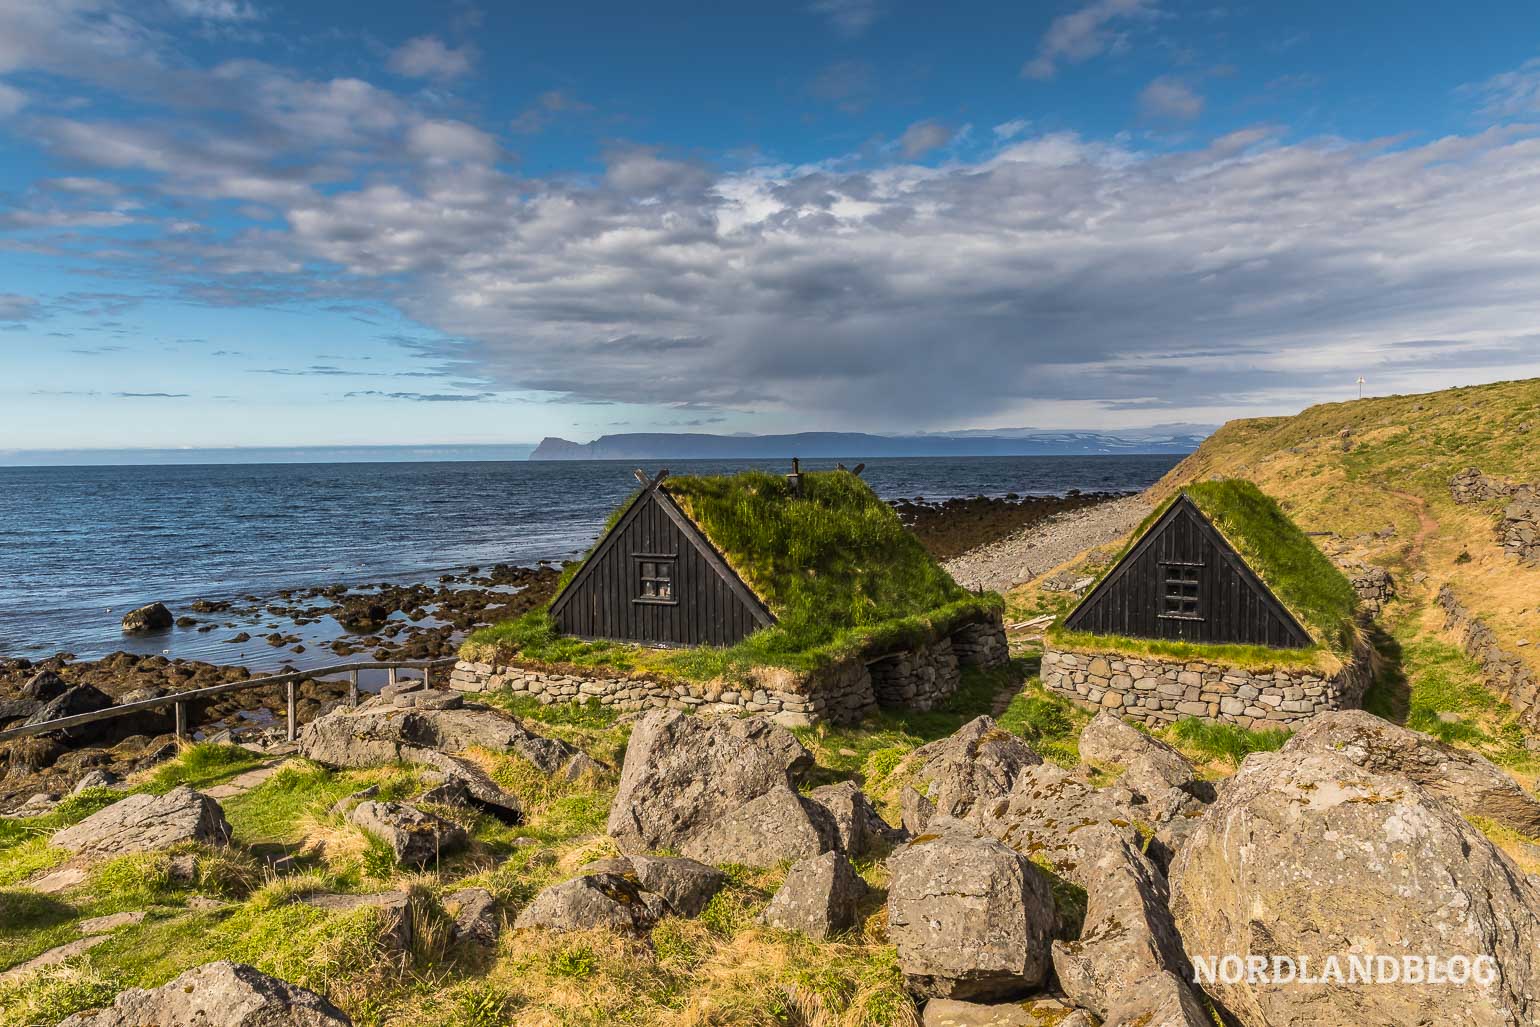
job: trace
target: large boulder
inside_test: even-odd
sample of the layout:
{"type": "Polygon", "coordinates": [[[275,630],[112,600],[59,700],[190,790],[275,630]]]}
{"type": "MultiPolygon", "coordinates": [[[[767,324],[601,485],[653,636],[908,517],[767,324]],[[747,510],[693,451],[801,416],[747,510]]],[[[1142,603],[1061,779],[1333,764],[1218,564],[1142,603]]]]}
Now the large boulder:
{"type": "Polygon", "coordinates": [[[1168,910],[1167,883],[1160,870],[1123,833],[1108,825],[1092,825],[1079,832],[1081,847],[1095,856],[1076,870],[1087,892],[1088,902],[1083,928],[1075,941],[1055,940],[1051,957],[1062,990],[1073,1004],[1092,1011],[1108,1025],[1137,1024],[1146,1027],[1209,1027],[1211,1022],[1202,997],[1189,986],[1190,975],[1179,937],[1168,910]]]}
{"type": "Polygon", "coordinates": [[[636,881],[624,874],[594,872],[543,889],[518,916],[514,925],[517,930],[537,928],[556,933],[605,928],[616,932],[637,935],[644,934],[669,912],[665,902],[659,897],[643,890],[636,881]]]}
{"type": "Polygon", "coordinates": [[[981,715],[944,739],[923,746],[907,757],[899,773],[915,782],[918,798],[906,791],[900,805],[905,812],[903,826],[913,834],[923,833],[931,816],[966,817],[977,804],[1006,795],[1024,769],[1044,763],[1041,757],[1023,739],[999,728],[993,718],[981,715]]]}
{"type": "Polygon", "coordinates": [[[96,855],[109,855],[160,850],[184,842],[197,842],[210,845],[223,845],[229,841],[231,829],[216,801],[183,784],[164,795],[134,794],[54,834],[51,844],[72,852],[96,855]]]}
{"type": "Polygon", "coordinates": [[[925,996],[965,999],[1004,998],[1042,986],[1050,968],[1050,944],[1056,921],[1054,898],[1048,878],[1030,861],[993,840],[951,830],[945,834],[918,838],[891,856],[888,901],[889,936],[897,947],[898,961],[912,991],[925,996]]]}
{"type": "Polygon", "coordinates": [[[502,918],[497,900],[486,888],[472,887],[455,891],[444,897],[443,904],[446,912],[455,919],[451,936],[457,941],[471,943],[489,947],[495,945],[502,928],[502,918]]]}
{"type": "Polygon", "coordinates": [[[778,786],[703,826],[683,841],[680,850],[685,856],[713,864],[733,863],[750,866],[766,866],[788,859],[801,859],[838,849],[840,843],[838,830],[828,810],[813,800],[800,795],[787,786],[778,786]]]}
{"type": "Polygon", "coordinates": [[[1156,799],[1170,788],[1191,788],[1197,781],[1196,769],[1181,753],[1166,743],[1141,732],[1111,712],[1102,711],[1082,729],[1078,745],[1081,758],[1102,766],[1126,767],[1121,783],[1132,792],[1146,799],[1156,799]]]}
{"type": "Polygon", "coordinates": [[[903,839],[903,832],[894,828],[884,820],[855,782],[843,781],[838,783],[815,788],[808,794],[810,799],[827,810],[837,833],[839,850],[854,857],[885,851],[903,839]]]}
{"type": "Polygon", "coordinates": [[[1317,715],[1306,722],[1282,748],[1285,753],[1331,751],[1372,772],[1398,774],[1411,779],[1428,792],[1448,802],[1465,814],[1488,817],[1529,836],[1540,836],[1540,804],[1495,764],[1474,752],[1458,749],[1431,737],[1398,726],[1362,710],[1345,710],[1317,715]]]}
{"type": "Polygon", "coordinates": [[[611,873],[629,877],[645,891],[661,897],[675,915],[687,918],[697,917],[728,879],[722,871],[689,858],[632,855],[605,859],[581,868],[580,874],[611,873]]]}
{"type": "Polygon", "coordinates": [[[148,1025],[176,1025],[180,1027],[351,1027],[352,1021],[341,1011],[316,993],[262,973],[251,966],[222,961],[192,968],[158,989],[131,988],[119,994],[108,1009],[71,1015],[59,1027],[144,1027],[148,1025]]]}
{"type": "Polygon", "coordinates": [[[455,709],[402,708],[395,704],[395,697],[376,697],[355,708],[341,707],[304,725],[298,741],[302,755],[329,766],[358,768],[397,760],[412,760],[415,754],[424,750],[454,754],[477,748],[521,756],[546,774],[566,773],[575,763],[587,767],[592,762],[570,744],[533,733],[511,714],[483,706],[467,704],[455,709]]]}
{"type": "Polygon", "coordinates": [[[166,630],[172,627],[174,622],[173,615],[164,604],[156,602],[131,611],[122,618],[122,632],[135,634],[166,630]]]}
{"type": "Polygon", "coordinates": [[[60,696],[69,688],[68,683],[56,672],[47,669],[36,672],[23,686],[20,693],[23,698],[47,702],[60,696]]]}
{"type": "Polygon", "coordinates": [[[796,778],[813,764],[811,756],[789,731],[761,717],[738,719],[694,717],[675,710],[652,710],[634,726],[625,756],[618,792],[610,813],[607,830],[625,853],[669,849],[709,863],[736,862],[763,865],[817,854],[835,847],[838,833],[827,810],[795,793],[796,778]]]}
{"type": "Polygon", "coordinates": [[[1472,1027],[1508,1027],[1540,1021],[1540,976],[1535,963],[1540,944],[1540,888],[1452,808],[1404,776],[1373,773],[1335,751],[1297,751],[1249,756],[1180,852],[1171,870],[1171,908],[1192,962],[1238,957],[1237,973],[1218,965],[1206,989],[1244,1025],[1460,1024],[1472,1027]],[[1408,962],[1431,955],[1443,960],[1434,973],[1460,973],[1448,960],[1459,956],[1466,976],[1458,987],[1384,983],[1391,970],[1373,969],[1368,981],[1350,960],[1384,955],[1402,981],[1408,962]],[[1325,983],[1290,982],[1246,969],[1253,956],[1268,969],[1273,956],[1291,957],[1296,975],[1325,983]]]}
{"type": "Polygon", "coordinates": [[[1055,872],[1083,887],[1087,885],[1083,871],[1100,856],[1106,834],[1085,830],[1096,825],[1111,828],[1112,832],[1137,847],[1138,836],[1132,811],[1106,789],[1099,790],[1066,771],[1049,763],[1023,769],[1009,795],[976,805],[967,820],[1016,851],[1047,863],[1055,872]]]}
{"type": "Polygon", "coordinates": [[[369,834],[380,839],[390,846],[398,863],[410,866],[420,866],[436,862],[440,856],[457,851],[467,844],[468,836],[461,827],[409,805],[395,802],[363,801],[347,814],[348,821],[369,834]]]}
{"type": "MultiPolygon", "coordinates": [[[[70,687],[39,707],[23,722],[23,726],[33,726],[59,719],[104,710],[114,705],[113,698],[91,685],[82,684],[70,687]]],[[[109,722],[96,722],[59,730],[58,735],[72,742],[86,741],[102,736],[110,727],[109,722]]]]}
{"type": "Polygon", "coordinates": [[[829,852],[816,857],[801,860],[791,866],[781,888],[776,892],[764,913],[764,921],[771,926],[801,933],[815,939],[824,940],[853,929],[859,922],[858,907],[869,889],[843,853],[829,852]]]}

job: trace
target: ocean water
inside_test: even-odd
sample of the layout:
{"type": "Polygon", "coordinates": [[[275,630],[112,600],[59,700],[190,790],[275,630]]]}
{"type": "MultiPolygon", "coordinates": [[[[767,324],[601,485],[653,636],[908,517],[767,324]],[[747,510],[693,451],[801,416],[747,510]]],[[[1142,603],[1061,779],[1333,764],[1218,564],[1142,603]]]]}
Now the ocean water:
{"type": "MultiPolygon", "coordinates": [[[[556,562],[579,555],[592,543],[610,511],[636,487],[629,462],[445,462],[102,467],[0,468],[0,656],[38,656],[66,650],[88,659],[119,649],[210,659],[212,640],[189,631],[150,638],[123,637],[119,625],[123,612],[152,601],[166,602],[175,611],[197,597],[219,599],[334,583],[419,582],[474,564],[556,562]]],[[[1137,490],[1154,482],[1181,458],[1172,455],[871,459],[863,476],[882,497],[940,499],[960,496],[1137,490]]],[[[721,473],[756,466],[783,473],[784,461],[672,461],[674,473],[721,473]]],[[[831,467],[834,462],[810,460],[804,469],[831,467]]]]}

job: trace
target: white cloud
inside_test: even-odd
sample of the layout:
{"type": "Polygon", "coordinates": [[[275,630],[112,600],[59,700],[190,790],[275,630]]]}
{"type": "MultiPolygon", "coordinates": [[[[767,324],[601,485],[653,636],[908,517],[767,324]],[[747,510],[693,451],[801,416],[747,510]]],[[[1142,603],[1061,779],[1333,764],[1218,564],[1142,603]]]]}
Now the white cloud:
{"type": "Polygon", "coordinates": [[[413,38],[399,48],[391,55],[389,66],[392,71],[408,77],[448,80],[466,75],[472,70],[476,56],[474,49],[468,45],[458,49],[452,48],[436,37],[431,35],[413,38]]]}
{"type": "Polygon", "coordinates": [[[1061,64],[1082,62],[1110,51],[1116,51],[1127,45],[1127,36],[1116,27],[1121,22],[1152,19],[1158,14],[1154,0],[1095,0],[1080,9],[1057,18],[1051,23],[1034,58],[1023,67],[1023,75],[1036,79],[1052,79],[1061,64]]]}
{"type": "Polygon", "coordinates": [[[20,111],[27,101],[26,94],[19,90],[0,81],[0,117],[10,116],[20,111]]]}
{"type": "Polygon", "coordinates": [[[1492,118],[1532,117],[1540,114],[1540,58],[1533,58],[1517,69],[1495,75],[1481,83],[1463,87],[1459,92],[1477,97],[1483,114],[1492,118]]]}
{"type": "Polygon", "coordinates": [[[1189,121],[1198,117],[1203,112],[1205,101],[1190,86],[1178,79],[1168,76],[1163,76],[1150,82],[1141,93],[1139,99],[1141,112],[1147,119],[1171,121],[1189,121]]]}
{"type": "Polygon", "coordinates": [[[902,153],[907,158],[916,158],[943,146],[951,140],[952,132],[948,127],[938,122],[928,120],[915,123],[909,126],[899,140],[902,153]]]}
{"type": "Polygon", "coordinates": [[[0,293],[0,322],[24,322],[35,318],[40,313],[40,305],[37,300],[31,297],[14,294],[0,293]]]}
{"type": "Polygon", "coordinates": [[[1001,141],[1013,139],[1023,134],[1030,126],[1031,122],[1025,119],[1015,119],[993,126],[992,133],[996,140],[1001,141]]]}
{"type": "Polygon", "coordinates": [[[262,18],[262,13],[255,5],[244,0],[168,0],[170,7],[183,16],[214,22],[243,22],[256,20],[262,18]]]}
{"type": "Polygon", "coordinates": [[[499,157],[500,149],[496,141],[491,135],[464,122],[448,120],[429,120],[413,125],[408,133],[407,142],[409,151],[419,157],[430,160],[492,163],[499,157]]]}
{"type": "Polygon", "coordinates": [[[851,37],[863,34],[878,18],[880,10],[877,0],[813,0],[808,9],[812,12],[828,19],[841,33],[851,37]]]}

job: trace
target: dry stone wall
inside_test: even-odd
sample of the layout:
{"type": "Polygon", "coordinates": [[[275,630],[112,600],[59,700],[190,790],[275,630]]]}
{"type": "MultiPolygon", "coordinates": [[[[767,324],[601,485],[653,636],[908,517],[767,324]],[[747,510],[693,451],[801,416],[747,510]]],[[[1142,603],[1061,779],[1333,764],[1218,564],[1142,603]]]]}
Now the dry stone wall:
{"type": "Polygon", "coordinates": [[[1279,727],[1308,719],[1321,712],[1359,706],[1371,676],[1367,647],[1362,647],[1351,663],[1329,678],[1309,668],[1277,668],[1266,671],[1253,671],[1206,661],[1181,661],[1144,656],[1138,657],[1047,649],[1043,654],[1041,676],[1044,686],[1083,704],[1115,711],[1122,716],[1158,726],[1189,717],[1236,724],[1246,728],[1279,727]]]}
{"type": "Polygon", "coordinates": [[[1458,635],[1463,651],[1480,665],[1486,682],[1532,725],[1540,721],[1540,710],[1536,710],[1536,700],[1540,693],[1540,682],[1531,668],[1516,655],[1501,648],[1492,630],[1459,602],[1450,586],[1446,584],[1438,592],[1436,601],[1445,612],[1445,629],[1458,635]]]}
{"type": "Polygon", "coordinates": [[[1498,541],[1506,553],[1532,565],[1540,565],[1540,486],[1512,483],[1486,475],[1477,468],[1471,467],[1455,475],[1451,482],[1451,495],[1457,503],[1470,504],[1499,499],[1508,499],[1497,528],[1498,541]]]}
{"type": "Polygon", "coordinates": [[[516,662],[499,664],[459,661],[450,675],[450,686],[463,692],[506,691],[535,698],[543,704],[595,701],[624,710],[663,707],[721,713],[763,713],[790,727],[820,722],[856,723],[882,704],[929,710],[958,689],[961,665],[995,667],[1009,659],[1001,618],[997,614],[984,621],[967,624],[945,637],[876,658],[856,658],[803,674],[767,668],[757,674],[758,684],[690,682],[652,675],[634,677],[601,668],[557,667],[516,662]]]}

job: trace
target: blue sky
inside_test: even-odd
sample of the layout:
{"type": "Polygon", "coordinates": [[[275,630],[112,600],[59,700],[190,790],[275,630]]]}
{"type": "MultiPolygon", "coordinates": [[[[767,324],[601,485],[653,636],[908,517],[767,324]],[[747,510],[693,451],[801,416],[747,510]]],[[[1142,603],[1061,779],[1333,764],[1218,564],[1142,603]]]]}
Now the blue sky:
{"type": "Polygon", "coordinates": [[[0,449],[502,443],[627,431],[922,430],[998,426],[1115,427],[1282,412],[1355,394],[1358,375],[1378,394],[1540,374],[1540,14],[1534,3],[1233,5],[1136,0],[988,5],[829,0],[722,11],[715,5],[289,4],[267,0],[0,0],[0,449]]]}

